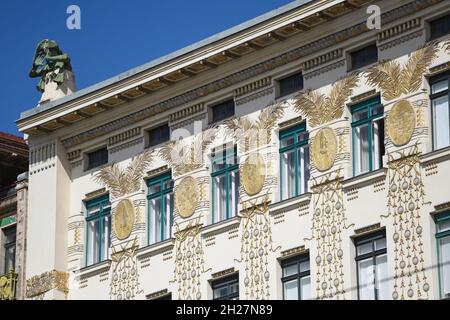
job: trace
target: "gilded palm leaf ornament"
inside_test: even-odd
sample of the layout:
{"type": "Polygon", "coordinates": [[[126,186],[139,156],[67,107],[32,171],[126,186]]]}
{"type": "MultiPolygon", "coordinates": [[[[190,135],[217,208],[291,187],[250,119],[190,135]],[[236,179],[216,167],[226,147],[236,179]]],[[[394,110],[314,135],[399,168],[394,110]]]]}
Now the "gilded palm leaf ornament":
{"type": "Polygon", "coordinates": [[[345,104],[347,100],[352,94],[354,89],[358,83],[358,74],[356,73],[336,82],[333,86],[328,96],[316,90],[309,90],[303,93],[298,94],[294,99],[294,109],[307,118],[311,127],[315,127],[343,117],[342,116],[345,104]]]}
{"type": "Polygon", "coordinates": [[[112,197],[116,198],[136,192],[140,189],[143,175],[153,161],[153,154],[149,152],[145,152],[140,154],[133,159],[129,166],[124,169],[116,164],[112,164],[111,166],[103,168],[94,176],[94,180],[101,183],[107,187],[110,192],[112,197]]]}
{"type": "Polygon", "coordinates": [[[158,155],[161,159],[170,165],[175,176],[179,176],[192,171],[204,167],[204,154],[207,148],[214,140],[216,136],[216,129],[212,127],[196,135],[191,139],[187,139],[172,141],[168,144],[164,146],[159,150],[158,155]]]}
{"type": "Polygon", "coordinates": [[[423,76],[426,71],[438,54],[439,49],[436,43],[433,42],[421,48],[410,54],[408,59],[403,68],[398,61],[389,60],[366,71],[367,80],[368,84],[378,87],[382,92],[383,98],[388,101],[398,98],[403,94],[408,94],[413,93],[420,89],[422,82],[423,76]]]}
{"type": "Polygon", "coordinates": [[[246,151],[262,144],[269,144],[271,141],[271,133],[273,129],[284,114],[286,105],[282,103],[278,103],[265,108],[260,112],[255,122],[246,117],[233,118],[225,121],[224,125],[233,139],[239,143],[246,151]]]}

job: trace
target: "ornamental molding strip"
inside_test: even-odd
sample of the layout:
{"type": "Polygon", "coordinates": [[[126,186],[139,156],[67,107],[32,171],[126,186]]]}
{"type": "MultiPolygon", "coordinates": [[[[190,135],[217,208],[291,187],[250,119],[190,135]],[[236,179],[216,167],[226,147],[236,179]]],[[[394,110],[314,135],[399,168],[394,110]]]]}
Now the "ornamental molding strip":
{"type": "Polygon", "coordinates": [[[173,113],[169,115],[169,122],[171,123],[186,119],[191,116],[202,112],[205,111],[205,107],[203,103],[199,103],[201,104],[196,104],[183,109],[179,111],[173,113]]]}
{"type": "Polygon", "coordinates": [[[274,93],[274,87],[269,87],[253,94],[246,96],[238,100],[235,100],[235,104],[238,106],[249,102],[257,99],[274,93]]]}
{"type": "Polygon", "coordinates": [[[350,98],[351,102],[347,105],[353,105],[369,99],[374,97],[378,95],[379,94],[375,89],[368,91],[358,95],[354,96],[350,98]]]}
{"type": "Polygon", "coordinates": [[[440,64],[436,66],[429,69],[429,76],[433,76],[446,71],[450,70],[450,62],[445,62],[447,63],[440,64]]]}
{"type": "Polygon", "coordinates": [[[234,267],[228,269],[214,273],[211,274],[212,281],[213,280],[215,280],[220,279],[232,274],[236,273],[234,267]]]}
{"type": "Polygon", "coordinates": [[[294,256],[308,252],[304,245],[302,245],[297,247],[282,251],[281,254],[281,258],[280,256],[279,260],[283,260],[294,256]]]}
{"type": "Polygon", "coordinates": [[[248,94],[256,91],[262,88],[272,85],[271,77],[267,77],[263,78],[243,86],[239,88],[234,91],[234,96],[237,98],[248,94]]]}
{"type": "Polygon", "coordinates": [[[321,55],[313,58],[302,63],[302,69],[306,71],[325,64],[329,62],[337,59],[343,56],[343,52],[342,48],[339,48],[321,55]]]}
{"type": "Polygon", "coordinates": [[[109,151],[112,154],[133,146],[143,143],[144,140],[143,137],[139,137],[139,138],[132,140],[129,141],[114,147],[110,148],[109,151]]]}
{"type": "Polygon", "coordinates": [[[110,146],[123,142],[141,134],[141,127],[135,127],[119,134],[113,136],[108,139],[108,145],[110,146]]]}
{"type": "Polygon", "coordinates": [[[80,149],[70,152],[67,153],[67,158],[69,162],[71,162],[80,158],[81,158],[81,149],[80,149]]]}
{"type": "Polygon", "coordinates": [[[422,36],[424,32],[424,29],[411,33],[399,38],[386,43],[379,46],[379,48],[382,52],[383,51],[392,47],[399,45],[403,43],[422,36]]]}
{"type": "MultiPolygon", "coordinates": [[[[185,104],[241,82],[277,68],[324,49],[370,31],[367,27],[365,21],[311,43],[298,48],[230,75],[224,78],[212,82],[208,84],[162,102],[100,126],[63,140],[62,141],[63,146],[68,148],[135,123],[172,108],[185,104]]],[[[382,14],[381,18],[384,25],[410,15],[442,1],[443,0],[416,0],[409,3],[382,14]]]]}
{"type": "Polygon", "coordinates": [[[363,234],[370,233],[377,230],[381,229],[380,223],[378,223],[373,225],[372,225],[357,229],[354,230],[355,236],[359,236],[363,234]]]}
{"type": "Polygon", "coordinates": [[[384,30],[377,34],[377,40],[380,41],[384,41],[392,38],[396,36],[404,33],[410,30],[417,28],[421,26],[421,19],[422,18],[418,17],[392,27],[384,30]]]}
{"type": "Polygon", "coordinates": [[[164,296],[169,295],[169,293],[168,289],[164,289],[162,290],[148,294],[146,295],[146,299],[151,300],[157,299],[164,296]]]}
{"type": "Polygon", "coordinates": [[[53,289],[59,290],[60,291],[67,295],[69,291],[68,285],[68,281],[69,275],[67,272],[52,270],[53,271],[46,272],[40,275],[37,275],[32,277],[26,281],[26,298],[32,298],[41,295],[53,289]]]}

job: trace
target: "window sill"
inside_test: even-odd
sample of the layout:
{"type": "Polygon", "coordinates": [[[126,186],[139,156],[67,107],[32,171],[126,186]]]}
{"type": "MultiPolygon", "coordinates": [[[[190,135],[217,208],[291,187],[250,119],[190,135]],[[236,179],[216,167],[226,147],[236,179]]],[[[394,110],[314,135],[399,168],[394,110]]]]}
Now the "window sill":
{"type": "Polygon", "coordinates": [[[173,248],[175,244],[175,240],[174,238],[170,238],[150,245],[148,245],[137,250],[137,257],[139,260],[147,257],[156,255],[162,252],[164,252],[173,248]]]}
{"type": "Polygon", "coordinates": [[[430,162],[442,162],[446,160],[450,159],[450,146],[435,150],[431,152],[421,155],[420,158],[422,164],[427,164],[430,162]]]}
{"type": "Polygon", "coordinates": [[[238,215],[227,220],[225,220],[206,226],[202,228],[202,237],[206,237],[218,234],[227,232],[227,231],[236,227],[240,223],[238,215]]]}
{"type": "Polygon", "coordinates": [[[351,188],[359,188],[368,185],[381,178],[385,178],[387,174],[387,168],[382,168],[375,171],[370,172],[359,175],[348,179],[343,181],[342,184],[343,190],[347,190],[351,188]]]}
{"type": "Polygon", "coordinates": [[[81,268],[79,271],[78,277],[81,278],[89,278],[94,276],[100,273],[105,272],[109,270],[112,262],[112,260],[108,259],[98,263],[81,268]]]}
{"type": "Polygon", "coordinates": [[[302,203],[309,203],[311,199],[312,193],[308,192],[303,194],[274,203],[269,205],[269,214],[272,215],[277,214],[281,212],[285,212],[293,209],[297,209],[300,205],[302,203]]]}

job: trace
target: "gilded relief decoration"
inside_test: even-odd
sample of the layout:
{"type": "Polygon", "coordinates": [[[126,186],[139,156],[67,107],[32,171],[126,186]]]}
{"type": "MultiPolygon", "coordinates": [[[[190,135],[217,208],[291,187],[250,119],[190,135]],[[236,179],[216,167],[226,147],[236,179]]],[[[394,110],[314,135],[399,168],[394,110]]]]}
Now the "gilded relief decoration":
{"type": "Polygon", "coordinates": [[[160,158],[170,165],[174,176],[179,176],[204,167],[204,160],[206,148],[214,141],[216,134],[216,128],[212,127],[197,134],[191,139],[187,139],[172,141],[161,148],[158,153],[160,158]]]}
{"type": "Polygon", "coordinates": [[[239,214],[242,228],[241,251],[241,259],[239,262],[243,263],[245,267],[244,279],[245,291],[245,299],[255,299],[259,300],[266,299],[270,299],[270,274],[268,266],[269,254],[273,247],[272,235],[268,208],[269,202],[269,191],[267,194],[252,201],[241,202],[243,208],[239,214]]]}
{"type": "Polygon", "coordinates": [[[393,107],[389,112],[387,119],[387,127],[389,136],[394,145],[399,146],[403,145],[409,142],[413,134],[414,130],[416,126],[416,121],[415,112],[413,107],[409,101],[405,100],[401,100],[395,103],[393,107]]]}
{"type": "Polygon", "coordinates": [[[51,290],[55,289],[62,292],[67,296],[69,291],[68,282],[69,276],[67,272],[52,270],[53,271],[46,272],[40,275],[37,275],[32,277],[26,281],[26,298],[34,298],[42,295],[51,290]]]}
{"type": "Polygon", "coordinates": [[[139,278],[139,272],[137,264],[137,258],[136,256],[138,247],[138,241],[136,237],[134,240],[126,242],[116,246],[112,246],[112,252],[111,256],[112,264],[112,272],[110,290],[110,300],[131,300],[135,299],[137,295],[143,292],[140,285],[139,278]]]}
{"type": "Polygon", "coordinates": [[[342,248],[342,240],[349,238],[344,233],[347,228],[347,221],[345,209],[343,203],[343,195],[341,182],[342,178],[339,171],[337,172],[328,174],[319,181],[315,179],[313,180],[312,193],[313,214],[312,229],[313,235],[311,239],[315,241],[316,247],[316,252],[315,263],[317,264],[316,283],[316,299],[345,299],[344,272],[344,252],[342,248]]]}
{"type": "Polygon", "coordinates": [[[177,210],[179,214],[182,218],[189,218],[193,214],[198,203],[199,197],[199,189],[197,181],[191,176],[187,176],[182,179],[180,183],[176,186],[174,194],[174,203],[177,210]]]}
{"type": "Polygon", "coordinates": [[[116,235],[119,240],[123,240],[129,237],[131,233],[135,220],[135,214],[133,205],[131,201],[127,199],[122,199],[117,205],[115,209],[115,213],[113,217],[113,227],[116,235]]]}
{"type": "Polygon", "coordinates": [[[294,109],[299,112],[309,120],[308,124],[312,127],[314,127],[325,124],[333,120],[341,119],[343,113],[346,101],[353,93],[354,88],[357,86],[359,77],[358,74],[351,74],[351,75],[336,82],[332,87],[328,96],[316,90],[309,90],[304,93],[298,94],[294,99],[294,109]]]}
{"type": "Polygon", "coordinates": [[[3,300],[13,300],[17,297],[15,295],[16,289],[16,285],[18,276],[15,272],[11,271],[10,272],[2,275],[0,275],[0,301],[3,300]]]}
{"type": "Polygon", "coordinates": [[[265,162],[262,156],[258,153],[251,153],[246,159],[241,169],[240,176],[241,181],[243,188],[247,195],[252,196],[258,194],[262,190],[264,183],[266,175],[266,167],[265,162]]]}
{"type": "Polygon", "coordinates": [[[224,124],[231,138],[238,143],[239,147],[242,152],[246,152],[267,144],[271,144],[271,139],[272,131],[278,122],[284,114],[286,104],[279,103],[265,108],[260,112],[256,121],[251,120],[247,117],[234,118],[224,121],[224,124]]]}
{"type": "Polygon", "coordinates": [[[311,144],[311,150],[312,160],[316,168],[320,171],[324,171],[328,170],[332,167],[337,155],[337,140],[336,135],[333,129],[329,127],[324,127],[316,134],[311,144]]]}
{"type": "Polygon", "coordinates": [[[202,299],[201,290],[201,275],[204,271],[204,250],[200,232],[201,230],[200,217],[199,219],[191,220],[184,229],[180,229],[178,224],[176,226],[175,239],[175,250],[176,254],[174,274],[174,280],[178,285],[178,298],[181,300],[198,300],[202,299]]]}
{"type": "Polygon", "coordinates": [[[425,193],[419,158],[419,149],[417,144],[408,151],[399,151],[394,153],[388,154],[388,175],[389,179],[388,202],[388,217],[392,218],[392,223],[394,230],[392,237],[394,244],[394,252],[390,254],[394,257],[394,290],[391,297],[395,300],[400,299],[428,299],[430,287],[426,273],[423,249],[423,228],[421,225],[421,208],[424,203],[425,193]]]}

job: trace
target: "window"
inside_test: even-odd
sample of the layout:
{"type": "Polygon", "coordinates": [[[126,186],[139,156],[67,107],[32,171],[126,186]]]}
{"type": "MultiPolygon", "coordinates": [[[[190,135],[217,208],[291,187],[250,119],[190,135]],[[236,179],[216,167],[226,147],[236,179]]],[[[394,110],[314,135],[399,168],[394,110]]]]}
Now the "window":
{"type": "Polygon", "coordinates": [[[358,287],[358,298],[361,300],[384,300],[388,299],[388,271],[387,260],[386,239],[385,232],[374,234],[355,239],[357,271],[358,287]]]}
{"type": "Polygon", "coordinates": [[[147,198],[148,200],[148,238],[149,244],[160,242],[171,237],[171,229],[173,222],[173,206],[174,208],[173,199],[173,181],[171,177],[171,173],[168,172],[158,176],[147,180],[148,192],[147,198]]]}
{"type": "Polygon", "coordinates": [[[211,106],[212,114],[212,123],[218,122],[233,116],[235,113],[235,107],[234,100],[232,99],[227,101],[226,101],[213,106],[211,106]]]}
{"type": "Polygon", "coordinates": [[[450,212],[448,212],[435,216],[436,228],[437,252],[438,260],[439,281],[440,295],[441,298],[450,298],[450,212]]]}
{"type": "Polygon", "coordinates": [[[450,33],[450,14],[448,14],[440,18],[434,20],[430,22],[430,36],[431,40],[438,38],[439,38],[450,33]]]}
{"type": "Polygon", "coordinates": [[[86,265],[88,266],[105,260],[109,258],[110,237],[111,227],[111,205],[109,201],[109,196],[108,194],[101,197],[86,202],[86,222],[87,226],[86,249],[86,265]]]}
{"type": "Polygon", "coordinates": [[[435,150],[446,147],[450,145],[450,123],[449,100],[450,90],[449,92],[450,73],[445,73],[445,74],[435,77],[430,80],[431,92],[432,117],[433,141],[433,149],[435,150]]]}
{"type": "Polygon", "coordinates": [[[282,200],[290,198],[306,192],[310,173],[309,150],[308,140],[309,136],[308,132],[306,130],[306,124],[304,123],[298,126],[281,131],[279,136],[280,142],[280,188],[280,195],[282,200]]]}
{"type": "Polygon", "coordinates": [[[279,86],[279,96],[277,97],[282,97],[303,89],[303,77],[301,72],[294,74],[279,80],[278,82],[279,86]]]}
{"type": "Polygon", "coordinates": [[[4,264],[3,273],[7,273],[14,269],[15,267],[16,240],[16,227],[11,227],[3,230],[3,237],[2,244],[3,242],[4,264]]]}
{"type": "Polygon", "coordinates": [[[239,278],[237,274],[219,280],[213,281],[211,285],[213,292],[213,300],[239,300],[239,278]]]}
{"type": "Polygon", "coordinates": [[[212,174],[211,174],[213,182],[212,191],[213,206],[212,219],[213,223],[228,219],[232,217],[236,216],[238,203],[239,189],[239,166],[237,156],[237,148],[236,146],[226,149],[226,148],[212,155],[212,174]]]}
{"type": "Polygon", "coordinates": [[[309,255],[300,255],[281,262],[282,269],[282,273],[283,299],[286,300],[306,300],[311,299],[311,287],[310,268],[309,255]]]}
{"type": "Polygon", "coordinates": [[[106,147],[94,151],[87,154],[88,161],[87,170],[89,170],[100,166],[104,164],[108,163],[108,151],[106,147]]]}
{"type": "Polygon", "coordinates": [[[378,61],[378,49],[375,43],[370,45],[363,48],[350,53],[351,59],[351,70],[354,70],[378,61]]]}
{"type": "Polygon", "coordinates": [[[148,141],[147,148],[155,146],[160,144],[170,139],[170,130],[168,124],[163,125],[155,128],[148,131],[148,141]]]}
{"type": "Polygon", "coordinates": [[[353,106],[352,111],[352,121],[353,143],[353,171],[354,175],[358,175],[364,173],[379,169],[382,165],[382,158],[385,153],[384,140],[384,119],[383,117],[384,109],[380,102],[380,98],[378,97],[353,106]]]}

